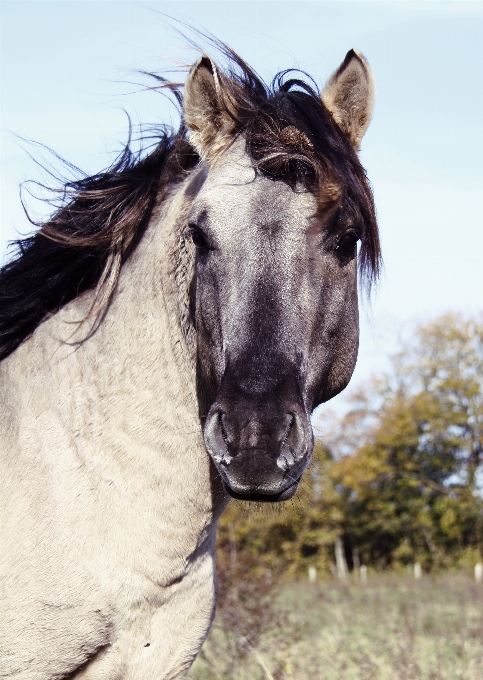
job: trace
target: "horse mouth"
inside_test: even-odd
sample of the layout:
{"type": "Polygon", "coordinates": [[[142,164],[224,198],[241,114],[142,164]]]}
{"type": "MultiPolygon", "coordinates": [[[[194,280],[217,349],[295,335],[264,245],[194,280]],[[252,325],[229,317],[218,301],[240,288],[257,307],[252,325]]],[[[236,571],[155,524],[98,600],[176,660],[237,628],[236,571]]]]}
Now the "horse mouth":
{"type": "Polygon", "coordinates": [[[273,494],[261,493],[256,492],[244,494],[236,492],[229,486],[225,480],[223,480],[224,487],[229,496],[237,500],[261,502],[267,503],[282,502],[291,499],[296,493],[302,474],[298,478],[283,490],[273,494]]]}

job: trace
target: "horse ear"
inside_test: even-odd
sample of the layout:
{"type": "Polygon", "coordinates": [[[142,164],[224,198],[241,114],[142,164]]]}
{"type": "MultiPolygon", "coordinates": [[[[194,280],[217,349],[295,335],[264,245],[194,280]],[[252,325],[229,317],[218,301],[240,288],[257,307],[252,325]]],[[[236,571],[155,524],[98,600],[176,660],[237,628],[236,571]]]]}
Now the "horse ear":
{"type": "Polygon", "coordinates": [[[350,49],[341,65],[329,79],[322,93],[322,102],[331,113],[335,121],[341,129],[349,138],[351,143],[355,149],[359,150],[361,140],[371,120],[375,95],[374,81],[370,67],[362,54],[350,49]]]}
{"type": "Polygon", "coordinates": [[[190,141],[204,159],[214,155],[228,144],[235,126],[236,116],[235,106],[215,65],[209,57],[203,56],[193,66],[186,80],[183,107],[184,119],[190,132],[190,141]]]}

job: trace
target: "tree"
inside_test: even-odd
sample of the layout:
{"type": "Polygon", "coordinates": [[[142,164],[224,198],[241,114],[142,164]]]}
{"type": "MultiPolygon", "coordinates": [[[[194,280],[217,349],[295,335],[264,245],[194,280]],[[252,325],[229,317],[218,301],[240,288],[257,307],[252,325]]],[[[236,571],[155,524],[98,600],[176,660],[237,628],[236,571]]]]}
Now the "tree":
{"type": "Polygon", "coordinates": [[[392,372],[354,396],[355,407],[346,417],[340,429],[350,434],[332,442],[332,450],[354,455],[342,455],[332,470],[333,481],[339,491],[344,509],[343,529],[347,541],[356,543],[366,561],[384,566],[394,562],[410,562],[417,558],[431,565],[444,566],[470,550],[481,554],[483,526],[481,472],[483,460],[483,325],[474,320],[465,320],[459,315],[446,315],[429,324],[418,328],[413,339],[394,358],[392,372]]]}

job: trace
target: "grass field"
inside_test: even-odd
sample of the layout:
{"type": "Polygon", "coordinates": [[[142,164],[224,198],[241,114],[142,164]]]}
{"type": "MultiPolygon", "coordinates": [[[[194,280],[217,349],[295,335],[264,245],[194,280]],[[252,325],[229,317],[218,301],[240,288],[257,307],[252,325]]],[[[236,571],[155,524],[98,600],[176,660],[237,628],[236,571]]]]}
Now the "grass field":
{"type": "Polygon", "coordinates": [[[477,584],[469,575],[448,573],[435,576],[424,576],[419,582],[408,576],[392,574],[370,576],[366,586],[354,580],[343,584],[333,580],[287,585],[279,592],[270,621],[255,647],[239,637],[236,628],[237,615],[227,619],[233,622],[223,628],[223,615],[218,617],[204,646],[188,677],[194,680],[483,680],[483,584],[477,584]]]}

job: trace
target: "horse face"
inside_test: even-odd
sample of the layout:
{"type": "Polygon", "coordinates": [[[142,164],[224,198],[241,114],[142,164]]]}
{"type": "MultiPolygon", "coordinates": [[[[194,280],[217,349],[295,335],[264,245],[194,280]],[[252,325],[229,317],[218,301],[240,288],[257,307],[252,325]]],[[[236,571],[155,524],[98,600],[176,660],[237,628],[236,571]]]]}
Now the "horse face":
{"type": "MultiPolygon", "coordinates": [[[[242,93],[244,86],[218,71],[212,61],[204,56],[193,68],[185,85],[184,118],[192,141],[203,161],[188,190],[190,197],[194,196],[188,227],[197,250],[196,283],[196,327],[198,347],[199,393],[206,447],[222,477],[228,494],[246,500],[278,501],[292,498],[314,447],[309,415],[315,406],[335,395],[347,385],[356,362],[358,343],[356,245],[361,218],[356,207],[343,204],[341,187],[325,187],[329,201],[321,200],[325,188],[318,185],[316,197],[308,191],[256,172],[243,137],[237,133],[246,121],[247,99],[242,93]]],[[[324,107],[355,150],[370,120],[373,97],[372,75],[363,57],[351,50],[322,93],[324,107]]],[[[291,126],[284,131],[290,143],[311,145],[310,140],[291,126]]],[[[273,124],[284,136],[283,122],[273,124]]]]}
{"type": "Polygon", "coordinates": [[[358,319],[355,246],[356,235],[350,224],[336,218],[334,208],[321,215],[312,193],[294,190],[284,182],[257,175],[246,153],[244,140],[240,139],[193,182],[205,181],[193,204],[189,219],[189,229],[197,250],[196,279],[196,321],[200,378],[207,394],[209,408],[204,427],[205,444],[223,479],[228,493],[237,498],[273,501],[289,499],[294,493],[314,448],[310,416],[312,409],[344,388],[350,379],[356,360],[358,341],[358,319]],[[349,248],[336,247],[344,238],[349,248]]]}

